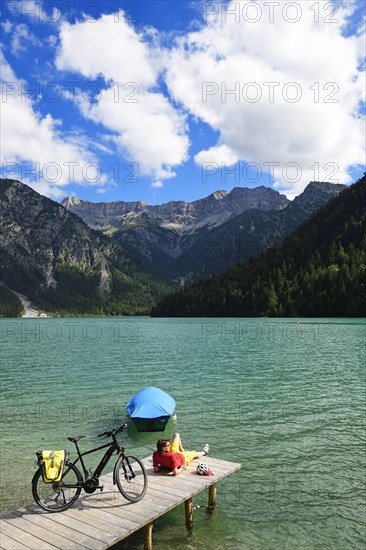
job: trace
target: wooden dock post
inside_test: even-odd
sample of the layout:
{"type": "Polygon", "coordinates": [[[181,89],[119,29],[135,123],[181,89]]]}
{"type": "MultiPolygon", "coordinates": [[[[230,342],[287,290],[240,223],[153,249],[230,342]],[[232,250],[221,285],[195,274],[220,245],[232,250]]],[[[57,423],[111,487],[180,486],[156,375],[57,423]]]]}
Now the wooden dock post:
{"type": "Polygon", "coordinates": [[[185,501],[185,511],[186,525],[187,529],[192,529],[193,525],[193,507],[192,498],[190,498],[185,501]]]}
{"type": "Polygon", "coordinates": [[[145,527],[144,549],[145,550],[152,550],[152,538],[153,522],[149,522],[145,527]]]}
{"type": "Polygon", "coordinates": [[[214,483],[208,487],[208,507],[209,511],[213,511],[214,508],[216,504],[216,495],[217,497],[216,488],[216,483],[214,483]]]}

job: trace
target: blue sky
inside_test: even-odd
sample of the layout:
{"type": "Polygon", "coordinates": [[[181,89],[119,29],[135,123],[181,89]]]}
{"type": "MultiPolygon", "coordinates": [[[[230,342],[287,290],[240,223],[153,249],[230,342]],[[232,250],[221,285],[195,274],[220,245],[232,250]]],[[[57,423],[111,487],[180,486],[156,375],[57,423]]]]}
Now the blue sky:
{"type": "Polygon", "coordinates": [[[271,186],[293,199],[312,180],[350,183],[365,171],[365,2],[361,0],[344,2],[235,0],[229,2],[145,1],[10,1],[1,4],[2,96],[2,174],[25,182],[43,194],[58,200],[72,193],[90,201],[141,200],[153,204],[176,200],[193,200],[207,195],[218,189],[230,190],[235,186],[271,186]]]}

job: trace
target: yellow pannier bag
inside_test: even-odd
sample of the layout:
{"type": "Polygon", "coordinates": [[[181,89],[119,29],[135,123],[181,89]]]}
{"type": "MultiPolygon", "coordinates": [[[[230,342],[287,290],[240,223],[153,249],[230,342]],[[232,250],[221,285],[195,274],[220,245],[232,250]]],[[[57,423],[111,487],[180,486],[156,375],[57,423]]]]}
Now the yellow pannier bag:
{"type": "Polygon", "coordinates": [[[42,452],[42,471],[43,481],[46,483],[59,482],[62,476],[65,457],[65,450],[55,451],[51,451],[47,450],[42,452]]]}

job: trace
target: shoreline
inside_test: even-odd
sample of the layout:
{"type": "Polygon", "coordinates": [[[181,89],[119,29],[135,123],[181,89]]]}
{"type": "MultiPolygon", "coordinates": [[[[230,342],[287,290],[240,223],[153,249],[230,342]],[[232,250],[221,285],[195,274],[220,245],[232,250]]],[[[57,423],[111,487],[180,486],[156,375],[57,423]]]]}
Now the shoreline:
{"type": "Polygon", "coordinates": [[[15,291],[12,291],[19,299],[23,305],[24,311],[20,318],[47,318],[51,317],[47,314],[43,312],[41,312],[31,306],[31,301],[24,295],[15,291]]]}

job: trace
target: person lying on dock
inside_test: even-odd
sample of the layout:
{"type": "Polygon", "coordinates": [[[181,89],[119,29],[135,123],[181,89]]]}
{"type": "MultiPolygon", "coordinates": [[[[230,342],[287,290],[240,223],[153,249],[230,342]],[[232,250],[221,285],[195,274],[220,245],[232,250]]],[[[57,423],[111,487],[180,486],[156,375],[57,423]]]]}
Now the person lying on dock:
{"type": "Polygon", "coordinates": [[[178,475],[184,471],[186,467],[193,459],[202,457],[207,455],[209,448],[208,444],[205,445],[202,451],[198,452],[194,451],[184,451],[179,433],[175,433],[170,443],[169,439],[159,439],[157,442],[157,449],[153,454],[153,462],[154,472],[159,473],[163,468],[171,470],[166,475],[178,475]]]}

